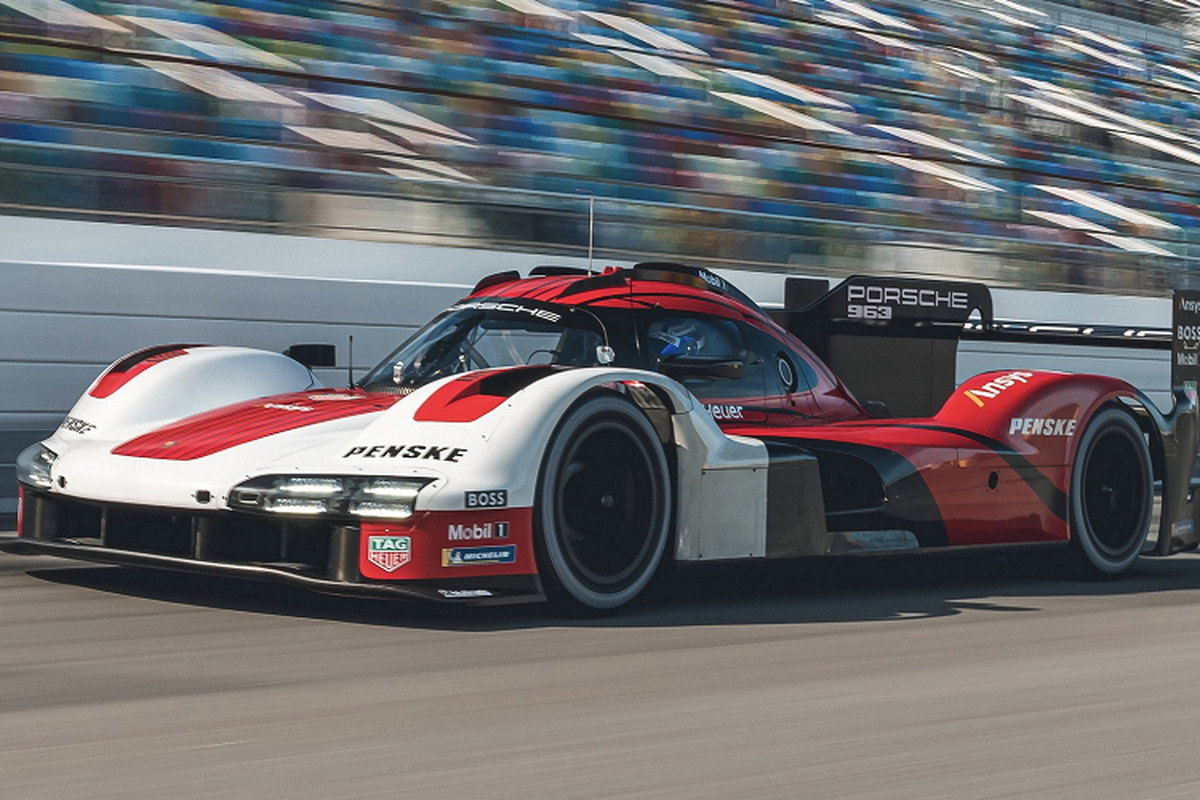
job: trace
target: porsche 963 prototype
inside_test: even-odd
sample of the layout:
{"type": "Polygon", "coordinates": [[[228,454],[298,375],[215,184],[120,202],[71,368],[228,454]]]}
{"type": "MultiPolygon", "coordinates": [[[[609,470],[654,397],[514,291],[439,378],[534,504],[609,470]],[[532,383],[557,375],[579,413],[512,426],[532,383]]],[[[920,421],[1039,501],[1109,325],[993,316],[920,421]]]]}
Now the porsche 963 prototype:
{"type": "Polygon", "coordinates": [[[639,596],[663,561],[692,562],[973,547],[1043,549],[1089,573],[1112,576],[1129,569],[1147,545],[1158,480],[1163,488],[1158,554],[1196,545],[1188,487],[1197,439],[1194,396],[1179,391],[1168,415],[1121,379],[1014,368],[954,382],[954,351],[962,330],[991,325],[991,296],[982,284],[859,276],[807,299],[802,281],[784,311],[770,315],[729,282],[706,270],[653,262],[594,274],[561,267],[494,275],[434,319],[350,388],[323,388],[306,364],[282,354],[234,347],[171,345],[142,350],[114,362],[84,393],[55,433],[19,455],[19,533],[1,542],[3,550],[286,582],[336,594],[401,596],[473,604],[546,600],[582,609],[614,609],[639,596]]]}

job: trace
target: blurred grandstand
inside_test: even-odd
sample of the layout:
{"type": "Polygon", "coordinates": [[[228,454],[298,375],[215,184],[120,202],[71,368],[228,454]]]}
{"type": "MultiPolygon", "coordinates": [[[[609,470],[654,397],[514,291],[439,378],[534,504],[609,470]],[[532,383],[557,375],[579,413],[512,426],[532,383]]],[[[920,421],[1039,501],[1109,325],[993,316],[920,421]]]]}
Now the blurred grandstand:
{"type": "Polygon", "coordinates": [[[1113,2],[826,0],[470,0],[341,1],[0,0],[0,213],[578,254],[587,250],[589,198],[595,198],[597,252],[612,258],[672,258],[713,265],[828,272],[870,269],[962,275],[1025,287],[1089,287],[1134,294],[1193,284],[1200,258],[1200,66],[1183,33],[1200,0],[1113,2]]]}

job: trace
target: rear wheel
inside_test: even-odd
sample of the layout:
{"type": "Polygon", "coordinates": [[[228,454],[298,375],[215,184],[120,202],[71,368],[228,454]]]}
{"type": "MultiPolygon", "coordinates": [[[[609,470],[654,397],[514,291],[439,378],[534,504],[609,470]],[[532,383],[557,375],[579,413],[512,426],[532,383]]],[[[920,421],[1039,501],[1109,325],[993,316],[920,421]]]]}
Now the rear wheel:
{"type": "Polygon", "coordinates": [[[616,608],[632,600],[648,584],[664,553],[670,523],[671,487],[666,457],[651,423],[640,410],[621,397],[600,395],[584,401],[569,412],[555,433],[543,461],[539,477],[535,537],[539,565],[548,597],[567,610],[598,611],[616,608]]]}
{"type": "Polygon", "coordinates": [[[1129,415],[1118,409],[1107,409],[1096,415],[1085,430],[1079,443],[1072,472],[1070,504],[1071,510],[1072,559],[1083,574],[1093,576],[1114,576],[1128,570],[1137,559],[1148,532],[1153,508],[1152,471],[1149,449],[1141,431],[1129,415]]]}

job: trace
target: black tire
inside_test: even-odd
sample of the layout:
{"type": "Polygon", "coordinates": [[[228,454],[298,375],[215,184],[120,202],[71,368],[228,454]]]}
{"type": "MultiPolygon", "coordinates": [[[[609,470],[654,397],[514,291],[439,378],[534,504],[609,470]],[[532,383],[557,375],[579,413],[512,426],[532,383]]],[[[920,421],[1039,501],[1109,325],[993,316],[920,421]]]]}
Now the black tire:
{"type": "Polygon", "coordinates": [[[1077,571],[1085,577],[1110,577],[1126,572],[1136,561],[1148,534],[1153,506],[1153,476],[1149,449],[1141,431],[1129,414],[1119,409],[1106,409],[1097,414],[1089,423],[1080,440],[1071,474],[1070,510],[1072,543],[1069,551],[1077,571]]]}
{"type": "Polygon", "coordinates": [[[663,557],[671,521],[672,489],[666,456],[651,423],[637,407],[617,395],[598,395],[585,400],[570,410],[554,433],[542,463],[538,481],[538,500],[535,513],[535,550],[547,597],[565,612],[608,611],[630,602],[645,588],[663,557]]]}

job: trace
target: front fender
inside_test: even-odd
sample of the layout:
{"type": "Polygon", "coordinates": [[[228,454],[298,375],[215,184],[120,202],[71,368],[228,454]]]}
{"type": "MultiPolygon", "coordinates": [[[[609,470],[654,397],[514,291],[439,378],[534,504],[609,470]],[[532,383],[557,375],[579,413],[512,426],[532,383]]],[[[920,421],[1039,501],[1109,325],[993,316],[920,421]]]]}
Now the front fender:
{"type": "Polygon", "coordinates": [[[765,552],[767,469],[769,462],[766,446],[759,440],[725,435],[684,386],[658,373],[640,370],[601,367],[558,370],[527,368],[526,380],[506,378],[498,384],[518,387],[508,398],[483,397],[478,388],[497,374],[513,375],[516,371],[474,373],[425,386],[381,415],[346,445],[339,459],[347,470],[367,472],[399,472],[432,467],[442,478],[422,493],[419,508],[430,511],[461,511],[467,507],[467,494],[503,491],[508,507],[531,507],[535,505],[541,461],[559,424],[580,399],[598,390],[615,392],[646,402],[637,395],[648,390],[659,399],[669,418],[655,426],[675,452],[678,554],[682,558],[719,558],[761,555],[765,552]]]}
{"type": "Polygon", "coordinates": [[[278,353],[239,347],[195,346],[178,345],[148,349],[131,354],[115,362],[100,375],[74,405],[52,439],[60,450],[79,440],[121,441],[156,427],[205,411],[259,397],[311,389],[318,385],[311,371],[300,363],[278,353]]]}

